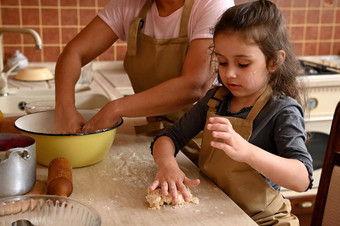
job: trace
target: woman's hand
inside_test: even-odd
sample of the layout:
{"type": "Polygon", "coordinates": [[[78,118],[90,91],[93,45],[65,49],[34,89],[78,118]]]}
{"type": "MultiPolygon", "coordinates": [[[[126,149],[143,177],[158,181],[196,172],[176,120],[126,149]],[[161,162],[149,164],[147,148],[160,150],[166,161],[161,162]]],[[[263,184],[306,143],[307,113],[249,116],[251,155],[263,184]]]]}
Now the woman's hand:
{"type": "Polygon", "coordinates": [[[113,111],[111,110],[110,109],[109,104],[105,105],[102,109],[87,122],[84,125],[82,129],[83,132],[91,132],[99,130],[101,130],[113,127],[117,125],[121,120],[121,117],[116,117],[113,111]]]}
{"type": "Polygon", "coordinates": [[[250,143],[243,138],[233,129],[231,124],[229,120],[225,118],[221,117],[210,117],[208,126],[207,124],[207,129],[212,131],[212,136],[215,138],[219,138],[223,140],[223,142],[212,141],[211,146],[219,149],[223,151],[231,158],[236,161],[243,162],[247,162],[249,155],[249,151],[252,149],[250,143]]]}
{"type": "Polygon", "coordinates": [[[78,133],[82,132],[82,128],[86,121],[85,120],[81,114],[79,113],[75,107],[69,107],[65,108],[59,107],[60,108],[56,108],[54,118],[54,133],[59,134],[69,134],[78,133]]]}
{"type": "Polygon", "coordinates": [[[189,197],[186,187],[196,186],[200,183],[199,179],[192,180],[186,177],[184,173],[181,171],[176,162],[172,163],[169,162],[160,167],[154,181],[149,188],[150,191],[152,191],[159,187],[161,188],[161,192],[163,195],[167,195],[170,193],[173,203],[178,203],[178,191],[180,191],[183,197],[184,201],[188,202],[190,198],[189,197]]]}

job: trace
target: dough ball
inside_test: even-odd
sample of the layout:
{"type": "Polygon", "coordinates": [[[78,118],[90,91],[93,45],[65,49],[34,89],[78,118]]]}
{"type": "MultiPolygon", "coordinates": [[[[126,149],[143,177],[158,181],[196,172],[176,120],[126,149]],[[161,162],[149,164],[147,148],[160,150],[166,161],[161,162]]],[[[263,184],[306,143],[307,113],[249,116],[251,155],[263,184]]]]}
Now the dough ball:
{"type": "Polygon", "coordinates": [[[178,200],[177,204],[176,204],[172,202],[172,198],[170,194],[166,195],[162,195],[161,193],[161,189],[159,188],[158,188],[153,191],[147,191],[146,199],[149,204],[149,207],[152,209],[160,209],[162,206],[167,205],[171,205],[175,206],[182,205],[188,203],[190,203],[199,204],[199,200],[198,198],[193,196],[189,188],[187,188],[188,193],[189,197],[189,201],[187,202],[185,202],[183,197],[179,190],[178,193],[178,200]]]}

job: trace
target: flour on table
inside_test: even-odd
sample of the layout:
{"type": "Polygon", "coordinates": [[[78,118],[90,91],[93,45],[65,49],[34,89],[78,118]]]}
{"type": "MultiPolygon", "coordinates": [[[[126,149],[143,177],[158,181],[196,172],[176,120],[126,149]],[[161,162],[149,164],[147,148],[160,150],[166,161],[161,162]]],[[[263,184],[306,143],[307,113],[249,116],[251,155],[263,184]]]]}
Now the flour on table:
{"type": "Polygon", "coordinates": [[[147,202],[149,203],[149,207],[152,209],[160,209],[162,206],[167,205],[171,205],[175,206],[182,205],[188,203],[190,203],[199,204],[199,200],[198,198],[193,196],[189,188],[187,188],[188,193],[189,197],[189,201],[187,202],[185,202],[183,197],[179,190],[178,193],[178,203],[176,204],[172,202],[172,198],[170,194],[166,195],[162,195],[161,193],[161,189],[159,188],[158,188],[153,191],[150,191],[148,190],[146,197],[147,202]]]}

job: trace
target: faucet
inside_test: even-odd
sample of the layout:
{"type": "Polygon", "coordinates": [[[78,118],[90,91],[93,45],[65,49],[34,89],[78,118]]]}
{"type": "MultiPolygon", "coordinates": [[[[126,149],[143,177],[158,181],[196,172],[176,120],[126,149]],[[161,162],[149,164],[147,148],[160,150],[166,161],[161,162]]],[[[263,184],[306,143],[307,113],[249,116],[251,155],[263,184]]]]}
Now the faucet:
{"type": "Polygon", "coordinates": [[[2,35],[5,33],[13,33],[28,34],[32,35],[35,40],[36,44],[36,49],[41,50],[42,48],[42,44],[41,39],[39,35],[35,30],[27,28],[13,27],[0,27],[0,96],[7,96],[9,91],[8,90],[8,86],[7,77],[9,73],[15,69],[18,65],[19,64],[16,64],[5,73],[4,70],[3,54],[2,39],[2,35]]]}

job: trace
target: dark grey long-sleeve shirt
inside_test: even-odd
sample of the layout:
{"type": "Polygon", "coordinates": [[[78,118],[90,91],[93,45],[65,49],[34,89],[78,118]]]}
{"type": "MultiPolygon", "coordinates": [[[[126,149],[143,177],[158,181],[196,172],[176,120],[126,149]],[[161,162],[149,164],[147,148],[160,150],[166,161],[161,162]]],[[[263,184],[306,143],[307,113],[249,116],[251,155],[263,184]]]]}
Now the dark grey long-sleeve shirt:
{"type": "MultiPolygon", "coordinates": [[[[312,159],[305,145],[306,139],[306,135],[303,112],[302,108],[295,99],[277,93],[273,100],[269,100],[267,104],[263,108],[253,122],[253,131],[251,136],[249,142],[273,154],[286,158],[300,160],[306,167],[308,171],[310,179],[310,183],[309,188],[311,188],[313,180],[312,178],[313,170],[312,159]]],[[[179,120],[156,136],[154,140],[161,136],[167,136],[171,138],[176,146],[176,155],[179,150],[185,146],[189,140],[196,136],[199,132],[203,130],[206,122],[207,112],[209,108],[207,104],[209,100],[215,93],[218,88],[213,88],[199,101],[195,105],[192,109],[188,112],[179,120]]],[[[217,115],[226,116],[231,116],[241,118],[246,118],[252,107],[245,108],[237,113],[233,113],[229,112],[229,106],[227,101],[221,104],[217,110],[217,115]]],[[[274,189],[279,191],[280,187],[267,179],[268,183],[272,185],[274,189]]]]}

